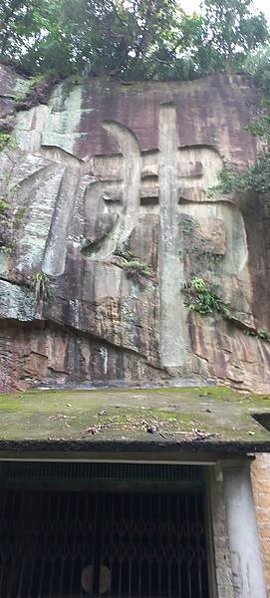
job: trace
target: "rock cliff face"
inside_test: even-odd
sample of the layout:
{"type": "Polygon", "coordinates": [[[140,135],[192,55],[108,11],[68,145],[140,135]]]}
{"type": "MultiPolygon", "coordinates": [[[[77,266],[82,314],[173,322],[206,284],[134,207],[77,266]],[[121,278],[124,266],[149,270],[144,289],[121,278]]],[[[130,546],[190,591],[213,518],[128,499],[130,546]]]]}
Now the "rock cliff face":
{"type": "MultiPolygon", "coordinates": [[[[48,386],[114,384],[183,384],[187,381],[219,380],[228,382],[239,388],[270,391],[270,344],[244,333],[250,329],[270,327],[270,311],[268,307],[270,237],[269,233],[270,201],[267,196],[223,196],[206,193],[215,183],[225,161],[242,167],[256,159],[256,140],[243,129],[257,102],[256,92],[238,77],[219,76],[190,83],[146,83],[122,84],[104,79],[89,79],[78,85],[68,81],[55,86],[48,105],[40,104],[26,111],[17,111],[13,140],[2,149],[0,156],[0,217],[0,389],[4,391],[43,384],[48,386]],[[206,280],[238,316],[229,323],[222,316],[204,317],[187,309],[182,286],[196,277],[206,280]]],[[[1,66],[0,128],[16,110],[16,96],[26,88],[25,81],[1,66]]]]}

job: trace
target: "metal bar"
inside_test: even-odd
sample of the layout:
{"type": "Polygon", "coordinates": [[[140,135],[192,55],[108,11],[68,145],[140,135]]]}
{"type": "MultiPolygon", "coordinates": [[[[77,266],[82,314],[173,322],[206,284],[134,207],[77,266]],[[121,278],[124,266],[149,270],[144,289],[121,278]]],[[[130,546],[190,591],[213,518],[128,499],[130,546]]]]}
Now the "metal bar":
{"type": "Polygon", "coordinates": [[[121,527],[122,527],[122,520],[124,516],[124,495],[119,496],[120,506],[120,510],[121,514],[120,521],[121,536],[120,537],[120,548],[118,560],[118,596],[122,596],[122,563],[123,561],[122,548],[121,544],[123,540],[122,536],[123,534],[121,527]]]}
{"type": "MultiPolygon", "coordinates": [[[[138,577],[138,596],[141,597],[142,585],[141,569],[142,567],[141,554],[139,554],[138,557],[138,564],[139,568],[138,577]]],[[[139,503],[140,503],[139,514],[139,521],[141,520],[142,512],[142,494],[140,494],[139,503]]],[[[140,528],[138,531],[139,531],[140,534],[140,528]]],[[[140,539],[141,541],[141,538],[140,539]]]]}
{"type": "MultiPolygon", "coordinates": [[[[177,557],[178,555],[177,562],[178,582],[178,598],[182,598],[182,587],[181,574],[182,556],[182,554],[180,559],[180,541],[178,544],[177,557]]],[[[177,537],[180,538],[180,498],[181,497],[177,496],[177,537]]]]}
{"type": "MultiPolygon", "coordinates": [[[[43,558],[41,567],[39,584],[38,593],[38,598],[41,597],[43,580],[45,573],[46,558],[43,558]]],[[[41,546],[41,549],[47,547],[48,543],[49,531],[49,526],[47,525],[45,529],[45,533],[43,535],[42,542],[43,546],[41,546]]],[[[46,511],[49,519],[51,508],[52,495],[50,494],[49,493],[48,500],[46,507],[46,511]]],[[[45,501],[44,500],[44,496],[41,492],[40,495],[41,511],[42,513],[42,508],[45,501]]]]}
{"type": "MultiPolygon", "coordinates": [[[[4,527],[4,532],[8,525],[9,521],[7,510],[7,502],[10,508],[9,513],[13,514],[13,507],[15,499],[15,492],[10,497],[10,493],[5,493],[3,496],[3,502],[1,510],[0,508],[1,517],[1,521],[0,523],[1,527],[1,544],[3,547],[3,551],[1,554],[1,564],[0,585],[0,589],[2,588],[4,581],[5,575],[6,569],[7,571],[6,563],[10,557],[8,551],[9,547],[6,541],[5,545],[2,538],[3,531],[2,531],[4,527]]],[[[5,538],[5,533],[4,536],[5,538]]]]}
{"type": "Polygon", "coordinates": [[[202,582],[201,569],[201,559],[200,548],[201,550],[200,541],[200,525],[199,521],[198,504],[198,497],[194,497],[195,502],[195,506],[196,528],[196,546],[197,560],[198,579],[199,597],[197,598],[203,598],[202,582]]]}
{"type": "MultiPolygon", "coordinates": [[[[16,560],[16,558],[13,558],[12,564],[11,566],[11,570],[9,573],[9,580],[6,598],[12,598],[12,586],[14,583],[14,579],[17,565],[16,560]]],[[[20,538],[21,520],[19,519],[17,523],[17,531],[14,548],[14,557],[18,552],[20,538]]],[[[22,494],[20,498],[20,512],[21,512],[23,501],[24,503],[24,495],[22,494]]]]}
{"type": "MultiPolygon", "coordinates": [[[[152,573],[153,561],[152,550],[151,553],[149,560],[149,566],[148,585],[148,596],[151,596],[152,590],[152,573]]],[[[153,513],[153,496],[151,493],[148,498],[149,504],[149,511],[152,515],[153,513]]],[[[148,543],[152,542],[152,538],[148,538],[148,543]]]]}
{"type": "MultiPolygon", "coordinates": [[[[112,536],[114,532],[115,526],[115,502],[113,499],[111,502],[111,517],[110,536],[110,543],[111,545],[112,536]]],[[[114,560],[112,556],[112,551],[110,550],[109,558],[108,561],[108,565],[111,576],[110,587],[109,586],[108,596],[112,596],[112,573],[114,560]]]]}
{"type": "MultiPolygon", "coordinates": [[[[64,536],[64,542],[65,548],[67,545],[67,533],[69,522],[69,514],[71,495],[69,495],[65,505],[64,506],[65,510],[65,514],[63,518],[64,526],[63,532],[64,536]]],[[[62,555],[61,562],[61,566],[59,578],[59,582],[60,592],[64,584],[64,576],[65,566],[64,568],[66,556],[62,555]]]]}
{"type": "Polygon", "coordinates": [[[98,495],[98,507],[96,515],[96,524],[95,545],[95,549],[93,567],[93,595],[99,595],[100,579],[100,558],[101,554],[100,539],[102,532],[103,519],[104,505],[104,495],[98,495]]]}
{"type": "MultiPolygon", "coordinates": [[[[129,558],[129,569],[128,576],[129,574],[128,585],[128,596],[130,597],[132,594],[132,579],[133,563],[133,559],[129,558]]],[[[131,499],[129,507],[130,508],[129,512],[130,524],[132,530],[132,526],[134,514],[134,495],[131,495],[131,499]]],[[[131,532],[129,532],[129,541],[131,544],[131,532]]]]}
{"type": "MultiPolygon", "coordinates": [[[[189,510],[189,506],[188,495],[185,495],[185,515],[187,534],[187,547],[190,551],[191,546],[190,535],[190,529],[189,510]]],[[[193,598],[192,595],[191,576],[190,563],[191,562],[187,561],[188,581],[188,598],[193,598]]]]}
{"type": "MultiPolygon", "coordinates": [[[[158,495],[158,516],[160,522],[162,517],[161,499],[161,495],[158,495]]],[[[158,593],[161,594],[161,568],[159,564],[158,573],[158,593]]]]}
{"type": "MultiPolygon", "coordinates": [[[[72,594],[73,587],[74,581],[74,573],[75,563],[76,543],[76,536],[74,533],[73,538],[73,540],[71,554],[72,558],[71,563],[71,568],[70,581],[69,590],[71,596],[72,594]]],[[[79,502],[80,494],[76,494],[75,497],[75,512],[74,517],[75,521],[78,521],[79,509],[79,502]]]]}
{"type": "MultiPolygon", "coordinates": [[[[56,573],[57,559],[57,554],[56,557],[51,559],[50,575],[48,593],[48,598],[50,598],[53,596],[54,582],[56,573]]],[[[56,493],[56,497],[55,495],[54,500],[52,503],[52,511],[51,515],[54,519],[55,517],[55,506],[57,512],[57,508],[59,500],[59,493],[56,493]]],[[[56,543],[56,539],[54,536],[54,543],[56,543]]],[[[58,516],[57,519],[58,521],[58,516]]]]}
{"type": "MultiPolygon", "coordinates": [[[[166,524],[167,530],[166,528],[167,536],[167,541],[169,544],[171,540],[170,527],[170,521],[171,499],[171,495],[168,494],[166,498],[167,498],[166,503],[166,517],[167,519],[166,524]]],[[[171,556],[167,555],[167,563],[168,573],[167,577],[168,581],[168,598],[171,598],[172,594],[171,577],[171,564],[170,557],[171,556]]]]}

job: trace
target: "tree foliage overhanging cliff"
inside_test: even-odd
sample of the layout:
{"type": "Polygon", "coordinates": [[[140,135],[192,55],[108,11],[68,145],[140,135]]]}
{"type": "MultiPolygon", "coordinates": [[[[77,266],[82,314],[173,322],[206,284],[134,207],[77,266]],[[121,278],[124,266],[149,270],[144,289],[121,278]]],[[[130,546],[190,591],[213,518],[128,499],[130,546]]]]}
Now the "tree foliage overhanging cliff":
{"type": "Polygon", "coordinates": [[[88,74],[96,75],[109,74],[125,79],[174,79],[187,80],[219,71],[241,69],[247,54],[259,48],[268,40],[269,34],[264,16],[260,13],[256,15],[251,13],[252,0],[202,0],[200,14],[186,15],[175,0],[103,0],[0,0],[0,59],[23,69],[29,75],[41,74],[49,71],[62,76],[88,74]]]}

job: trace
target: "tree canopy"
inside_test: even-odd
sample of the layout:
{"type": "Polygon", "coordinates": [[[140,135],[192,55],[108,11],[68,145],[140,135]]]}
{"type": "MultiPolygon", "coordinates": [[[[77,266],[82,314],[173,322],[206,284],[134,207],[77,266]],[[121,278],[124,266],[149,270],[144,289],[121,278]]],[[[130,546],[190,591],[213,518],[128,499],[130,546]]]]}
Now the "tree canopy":
{"type": "Polygon", "coordinates": [[[247,62],[247,58],[268,41],[269,33],[265,17],[261,14],[252,14],[252,0],[202,0],[200,14],[187,15],[176,0],[93,0],[0,0],[0,60],[14,65],[31,75],[51,72],[60,76],[75,74],[101,75],[106,74],[125,79],[190,79],[217,71],[238,70],[247,62]]]}
{"type": "Polygon", "coordinates": [[[252,0],[204,0],[201,5],[205,20],[207,31],[207,42],[210,47],[218,53],[220,57],[228,66],[236,60],[243,59],[246,53],[256,49],[259,45],[266,41],[268,34],[265,18],[263,14],[253,15],[251,12],[252,0]]]}

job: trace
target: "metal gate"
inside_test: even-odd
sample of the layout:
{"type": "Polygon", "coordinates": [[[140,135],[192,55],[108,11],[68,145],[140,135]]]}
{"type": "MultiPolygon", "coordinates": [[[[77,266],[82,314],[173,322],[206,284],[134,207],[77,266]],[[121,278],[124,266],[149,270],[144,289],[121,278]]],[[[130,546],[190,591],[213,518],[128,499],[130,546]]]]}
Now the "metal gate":
{"type": "Polygon", "coordinates": [[[181,492],[173,490],[168,483],[167,492],[152,492],[145,489],[139,492],[117,492],[30,490],[4,489],[0,494],[0,598],[72,598],[89,595],[119,597],[135,596],[152,597],[209,598],[203,498],[203,492],[197,486],[196,493],[190,489],[181,492]]]}

